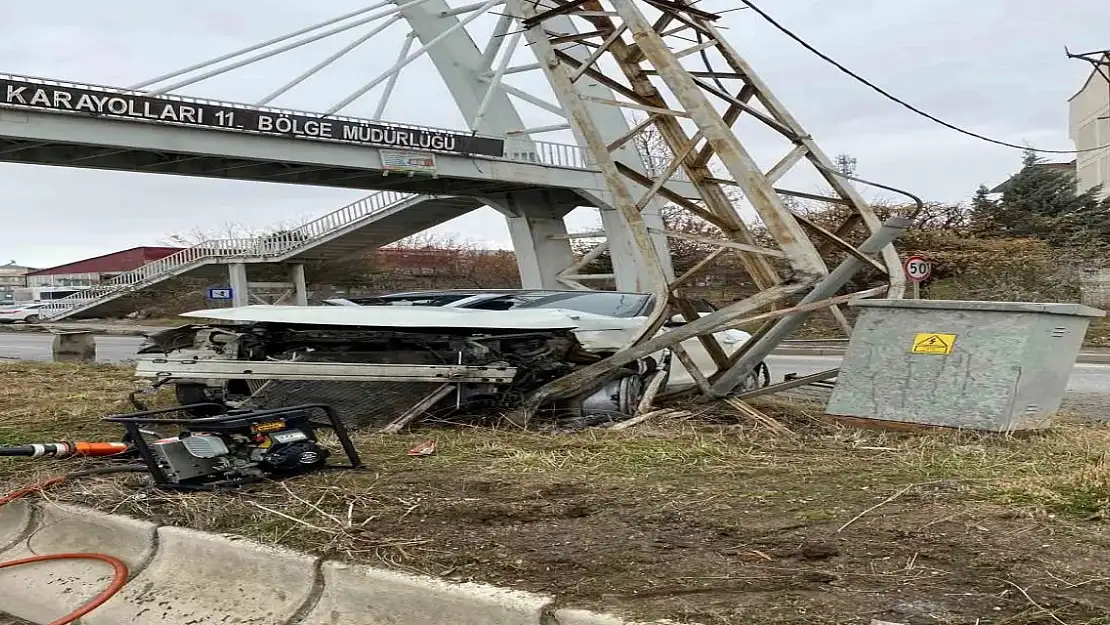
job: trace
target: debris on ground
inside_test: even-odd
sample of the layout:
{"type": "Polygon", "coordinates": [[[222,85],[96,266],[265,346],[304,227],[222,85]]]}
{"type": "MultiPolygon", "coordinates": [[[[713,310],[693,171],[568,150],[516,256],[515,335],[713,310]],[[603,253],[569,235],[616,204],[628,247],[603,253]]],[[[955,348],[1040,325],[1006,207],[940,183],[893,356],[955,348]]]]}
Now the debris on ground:
{"type": "MultiPolygon", "coordinates": [[[[607,428],[552,434],[482,427],[441,428],[436,431],[437,454],[410,458],[399,452],[430,441],[427,433],[356,433],[355,441],[369,469],[361,472],[326,472],[231,492],[184,494],[140,489],[143,477],[98,477],[61,486],[49,493],[52,499],[208,531],[237,533],[261,541],[332,557],[458,580],[471,580],[553,594],[565,604],[635,617],[720,624],[945,623],[1095,625],[1110,615],[1110,580],[1104,570],[1110,547],[1105,519],[1110,510],[1109,427],[1065,422],[1047,432],[1019,437],[957,432],[899,433],[842,428],[822,422],[817,408],[752,400],[752,408],[790,432],[790,436],[726,403],[699,406],[687,417],[653,420],[621,432],[607,428]]],[[[119,399],[134,387],[129,368],[0,362],[0,438],[5,444],[109,436],[113,430],[98,421],[106,410],[130,411],[119,399]]],[[[0,461],[0,486],[9,488],[62,470],[58,461],[0,461]]]]}

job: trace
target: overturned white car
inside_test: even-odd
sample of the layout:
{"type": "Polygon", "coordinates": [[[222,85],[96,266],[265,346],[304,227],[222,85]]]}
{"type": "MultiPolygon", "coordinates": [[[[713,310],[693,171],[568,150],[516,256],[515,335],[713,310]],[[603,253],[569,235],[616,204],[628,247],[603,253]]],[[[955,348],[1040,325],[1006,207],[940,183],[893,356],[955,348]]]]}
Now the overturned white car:
{"type": "MultiPolygon", "coordinates": [[[[253,306],[196,311],[184,315],[208,321],[156,333],[140,351],[137,375],[173,383],[182,404],[215,402],[237,407],[266,408],[305,403],[326,403],[335,407],[350,426],[374,426],[411,421],[417,414],[457,411],[510,411],[535,389],[623,348],[642,326],[651,307],[650,296],[635,292],[500,291],[489,297],[423,298],[441,304],[414,304],[412,296],[402,305],[385,304],[308,307],[284,306],[253,306]],[[481,301],[485,306],[443,305],[444,301],[481,301]]],[[[600,421],[623,419],[634,412],[648,378],[660,370],[666,375],[665,390],[678,391],[694,382],[688,371],[664,350],[632,363],[616,377],[548,407],[548,415],[600,421]]],[[[716,370],[713,361],[699,339],[689,339],[681,344],[705,376],[716,370]]],[[[751,335],[731,329],[714,334],[727,354],[736,351],[751,335]]],[[[759,366],[743,388],[769,384],[767,367],[759,366]]]]}

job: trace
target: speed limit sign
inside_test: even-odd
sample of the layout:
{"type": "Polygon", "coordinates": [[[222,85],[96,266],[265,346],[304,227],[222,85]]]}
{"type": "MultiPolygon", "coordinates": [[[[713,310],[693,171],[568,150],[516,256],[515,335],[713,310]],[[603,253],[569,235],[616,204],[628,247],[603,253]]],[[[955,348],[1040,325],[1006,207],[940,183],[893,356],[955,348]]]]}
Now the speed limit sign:
{"type": "Polygon", "coordinates": [[[905,274],[908,279],[914,282],[921,282],[927,280],[931,274],[931,265],[926,259],[920,256],[911,256],[905,261],[904,268],[905,274]]]}

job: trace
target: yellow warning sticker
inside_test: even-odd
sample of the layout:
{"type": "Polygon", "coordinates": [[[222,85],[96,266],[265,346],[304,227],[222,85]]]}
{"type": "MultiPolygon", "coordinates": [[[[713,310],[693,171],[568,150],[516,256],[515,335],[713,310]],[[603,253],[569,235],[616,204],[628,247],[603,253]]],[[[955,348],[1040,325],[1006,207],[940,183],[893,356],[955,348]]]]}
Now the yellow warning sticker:
{"type": "Polygon", "coordinates": [[[935,333],[917,333],[914,337],[911,353],[920,354],[945,355],[951,354],[957,337],[955,334],[935,333]]]}

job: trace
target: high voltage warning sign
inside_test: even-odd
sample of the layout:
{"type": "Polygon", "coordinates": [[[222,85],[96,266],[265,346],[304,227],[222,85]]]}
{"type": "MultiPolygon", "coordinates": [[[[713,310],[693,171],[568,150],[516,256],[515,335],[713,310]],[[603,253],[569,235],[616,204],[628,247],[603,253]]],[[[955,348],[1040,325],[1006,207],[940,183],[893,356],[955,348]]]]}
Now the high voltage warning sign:
{"type": "Polygon", "coordinates": [[[919,333],[914,336],[911,352],[918,354],[946,355],[951,354],[953,349],[956,338],[956,334],[928,333],[919,333]]]}

